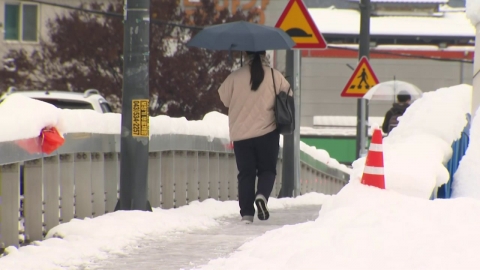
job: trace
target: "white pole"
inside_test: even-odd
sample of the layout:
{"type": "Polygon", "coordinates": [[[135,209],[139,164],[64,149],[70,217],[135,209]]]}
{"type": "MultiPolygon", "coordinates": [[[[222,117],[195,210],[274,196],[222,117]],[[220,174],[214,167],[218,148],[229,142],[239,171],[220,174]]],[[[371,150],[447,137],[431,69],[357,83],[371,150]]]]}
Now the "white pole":
{"type": "Polygon", "coordinates": [[[363,98],[361,98],[360,103],[360,118],[361,116],[360,123],[360,141],[359,158],[364,157],[368,155],[367,144],[367,115],[368,107],[367,100],[363,98]]]}
{"type": "Polygon", "coordinates": [[[471,110],[472,116],[480,105],[480,74],[479,76],[480,70],[480,2],[477,0],[466,0],[466,13],[472,24],[476,26],[476,37],[474,58],[473,79],[473,86],[471,110]]]}
{"type": "Polygon", "coordinates": [[[294,88],[293,86],[294,94],[295,116],[294,146],[294,192],[295,196],[300,195],[300,140],[300,133],[301,105],[301,95],[300,91],[301,87],[301,51],[297,49],[298,50],[294,50],[294,88]]]}
{"type": "Polygon", "coordinates": [[[472,105],[471,110],[472,114],[474,114],[480,105],[480,51],[480,23],[479,23],[477,24],[476,25],[476,36],[475,49],[474,58],[473,79],[472,105]]]}

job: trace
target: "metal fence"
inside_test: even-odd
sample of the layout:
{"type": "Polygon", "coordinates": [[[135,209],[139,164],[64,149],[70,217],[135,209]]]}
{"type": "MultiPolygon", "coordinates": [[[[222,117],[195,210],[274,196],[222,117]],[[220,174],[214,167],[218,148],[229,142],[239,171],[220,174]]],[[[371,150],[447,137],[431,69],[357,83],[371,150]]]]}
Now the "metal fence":
{"type": "MultiPolygon", "coordinates": [[[[113,211],[118,200],[119,176],[119,153],[120,139],[119,135],[90,134],[67,134],[65,145],[52,155],[31,155],[24,151],[13,142],[0,143],[0,249],[42,239],[51,228],[75,218],[96,217],[113,211]]],[[[153,207],[171,208],[185,205],[192,201],[212,198],[220,200],[237,200],[237,169],[233,152],[225,147],[224,143],[219,138],[209,142],[208,137],[172,134],[173,135],[153,135],[150,142],[148,181],[148,199],[153,207]]],[[[348,181],[350,175],[330,167],[302,152],[301,157],[301,178],[299,190],[302,194],[314,191],[335,195],[348,181]]],[[[277,179],[272,196],[276,198],[281,186],[282,158],[280,154],[277,167],[277,179]]]]}
{"type": "Polygon", "coordinates": [[[446,166],[449,172],[450,176],[449,181],[445,184],[441,186],[436,194],[436,198],[451,198],[452,192],[452,187],[454,179],[454,175],[458,168],[461,160],[465,154],[469,144],[470,138],[471,118],[471,114],[466,115],[467,120],[467,124],[463,130],[459,139],[453,142],[452,147],[453,152],[451,158],[446,166]]]}

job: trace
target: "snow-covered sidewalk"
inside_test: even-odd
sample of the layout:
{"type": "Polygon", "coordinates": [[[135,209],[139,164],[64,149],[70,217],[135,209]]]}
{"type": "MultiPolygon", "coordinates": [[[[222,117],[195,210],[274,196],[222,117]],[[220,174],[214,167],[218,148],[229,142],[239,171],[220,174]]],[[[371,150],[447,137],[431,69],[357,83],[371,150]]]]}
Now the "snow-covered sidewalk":
{"type": "Polygon", "coordinates": [[[318,218],[314,221],[280,228],[266,233],[246,243],[229,255],[211,261],[206,265],[193,269],[204,270],[312,270],[316,269],[343,270],[473,270],[480,269],[480,262],[477,257],[480,252],[480,200],[466,198],[427,200],[404,195],[394,191],[378,189],[351,182],[323,205],[318,218]]]}
{"type": "MultiPolygon", "coordinates": [[[[43,241],[36,241],[31,245],[19,248],[7,247],[8,255],[0,259],[0,270],[23,270],[32,269],[39,270],[74,269],[87,266],[91,263],[109,259],[113,257],[135,251],[139,245],[149,242],[154,243],[162,243],[166,236],[179,235],[202,230],[219,231],[223,226],[225,219],[239,220],[239,210],[237,201],[222,202],[211,199],[202,202],[194,201],[187,206],[168,210],[156,208],[153,212],[133,211],[118,211],[90,219],[80,220],[75,219],[51,229],[47,235],[47,239],[43,241]]],[[[310,206],[315,205],[319,208],[324,202],[332,198],[332,196],[315,193],[310,193],[299,197],[279,199],[273,198],[269,199],[269,207],[272,212],[272,226],[276,221],[273,217],[275,212],[293,207],[310,206]]],[[[243,243],[239,241],[238,246],[243,243]]],[[[282,225],[281,221],[277,226],[282,225]]],[[[234,250],[225,250],[229,252],[234,250]]]]}
{"type": "Polygon", "coordinates": [[[122,270],[139,269],[155,269],[170,270],[189,269],[200,266],[207,263],[211,260],[226,256],[235,251],[243,244],[253,239],[262,235],[266,232],[288,225],[292,225],[315,220],[318,216],[321,206],[304,206],[273,210],[271,218],[266,221],[257,221],[252,224],[246,225],[240,222],[237,217],[231,217],[220,220],[220,226],[205,230],[196,230],[184,233],[173,233],[167,234],[159,239],[145,239],[139,243],[138,248],[126,254],[115,256],[104,261],[96,263],[89,263],[82,266],[82,269],[122,270]]]}

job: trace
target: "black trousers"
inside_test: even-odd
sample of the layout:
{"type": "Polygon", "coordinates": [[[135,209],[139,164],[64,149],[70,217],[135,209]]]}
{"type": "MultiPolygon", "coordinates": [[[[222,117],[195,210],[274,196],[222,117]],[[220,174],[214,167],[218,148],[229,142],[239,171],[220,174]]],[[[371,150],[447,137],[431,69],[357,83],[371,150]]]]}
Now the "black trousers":
{"type": "Polygon", "coordinates": [[[276,174],[276,168],[279,149],[279,132],[276,130],[262,136],[239,141],[234,141],[234,150],[238,171],[238,192],[240,211],[241,216],[247,215],[252,216],[255,214],[254,201],[257,194],[262,194],[268,200],[274,185],[276,174]],[[258,176],[257,191],[255,193],[255,181],[258,176]]]}

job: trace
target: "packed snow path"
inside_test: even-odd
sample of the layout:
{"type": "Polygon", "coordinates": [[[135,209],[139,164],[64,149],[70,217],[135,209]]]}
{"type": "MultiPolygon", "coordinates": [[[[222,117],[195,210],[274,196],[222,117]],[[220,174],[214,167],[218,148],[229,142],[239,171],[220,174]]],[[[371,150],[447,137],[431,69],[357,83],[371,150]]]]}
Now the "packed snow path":
{"type": "Polygon", "coordinates": [[[296,224],[315,220],[318,216],[321,206],[304,206],[300,207],[294,207],[281,210],[271,210],[271,218],[266,221],[260,221],[256,218],[253,224],[242,224],[237,217],[224,219],[221,226],[206,230],[197,230],[186,233],[169,234],[164,236],[163,239],[157,239],[153,241],[145,240],[138,248],[127,254],[113,257],[104,261],[83,266],[79,269],[100,269],[104,270],[137,269],[157,269],[168,270],[191,269],[205,264],[212,259],[228,256],[229,253],[233,252],[244,243],[261,235],[268,231],[276,229],[286,225],[296,224]]]}

